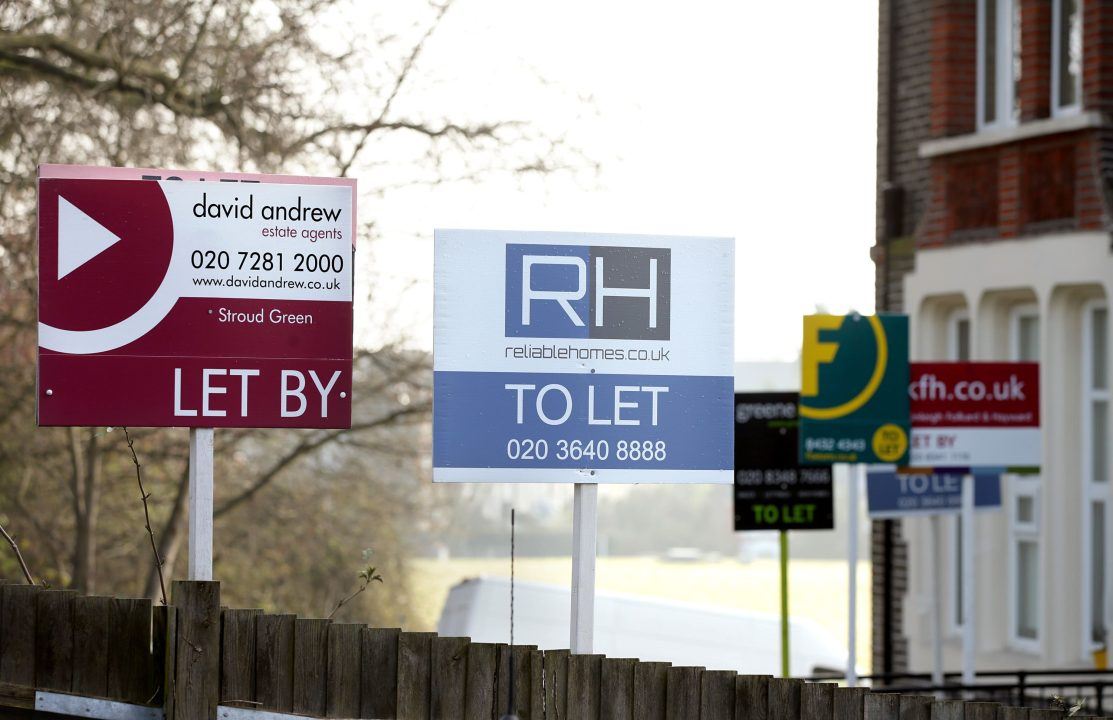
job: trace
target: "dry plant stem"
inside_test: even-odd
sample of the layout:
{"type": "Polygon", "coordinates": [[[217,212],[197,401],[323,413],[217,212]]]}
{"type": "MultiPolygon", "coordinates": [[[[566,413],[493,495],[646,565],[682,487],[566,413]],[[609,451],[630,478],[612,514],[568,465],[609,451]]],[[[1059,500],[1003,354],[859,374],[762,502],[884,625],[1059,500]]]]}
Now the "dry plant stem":
{"type": "Polygon", "coordinates": [[[28,568],[15,540],[11,537],[1,524],[0,531],[5,539],[10,545],[15,553],[28,584],[33,585],[35,584],[28,568]]]}
{"type": "Polygon", "coordinates": [[[145,519],[145,526],[148,533],[157,568],[163,606],[168,604],[163,573],[163,561],[158,551],[155,536],[151,527],[148,502],[150,495],[144,489],[141,472],[141,467],[131,438],[127,428],[123,427],[125,438],[135,466],[137,481],[140,491],[143,504],[145,519]]]}
{"type": "Polygon", "coordinates": [[[365,583],[353,593],[347,597],[340,600],[331,613],[329,614],[327,619],[332,619],[336,612],[344,605],[366,590],[369,583],[365,583]]]}

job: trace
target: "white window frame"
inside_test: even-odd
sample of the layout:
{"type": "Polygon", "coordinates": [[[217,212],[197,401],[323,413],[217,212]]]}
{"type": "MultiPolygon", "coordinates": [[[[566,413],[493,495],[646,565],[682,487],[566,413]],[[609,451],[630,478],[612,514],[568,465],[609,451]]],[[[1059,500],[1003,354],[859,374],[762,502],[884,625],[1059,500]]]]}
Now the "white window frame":
{"type": "MultiPolygon", "coordinates": [[[[959,515],[952,515],[949,519],[949,555],[950,561],[947,565],[950,573],[948,592],[949,601],[945,604],[949,607],[947,622],[947,632],[949,636],[957,637],[961,634],[963,625],[959,618],[962,608],[959,590],[961,586],[962,571],[960,558],[961,552],[961,519],[959,515]]],[[[971,331],[968,340],[968,349],[972,355],[974,339],[970,323],[970,313],[966,307],[955,308],[948,316],[946,332],[947,344],[946,355],[947,361],[960,361],[964,359],[959,356],[959,327],[961,322],[966,321],[971,331]]]]}
{"type": "MultiPolygon", "coordinates": [[[[1075,97],[1077,101],[1070,105],[1059,105],[1060,77],[1061,10],[1063,0],[1052,0],[1052,27],[1051,90],[1050,107],[1052,116],[1057,117],[1077,114],[1081,112],[1082,80],[1082,73],[1080,68],[1075,97]]],[[[1083,13],[1082,0],[1078,0],[1078,12],[1083,13]]]]}
{"type": "Polygon", "coordinates": [[[1012,17],[1020,0],[977,0],[976,75],[976,125],[978,132],[1012,127],[1017,124],[1012,112],[1016,101],[1014,91],[1012,17]],[[996,3],[996,30],[995,85],[996,116],[993,122],[985,122],[985,71],[984,44],[986,16],[985,7],[990,2],[996,3]]]}
{"type": "MultiPolygon", "coordinates": [[[[1082,501],[1080,548],[1082,568],[1081,647],[1085,651],[1094,651],[1102,645],[1093,641],[1090,623],[1092,609],[1092,505],[1099,501],[1104,503],[1105,530],[1105,556],[1107,561],[1113,557],[1111,540],[1113,535],[1113,505],[1110,488],[1113,483],[1113,469],[1106,468],[1107,481],[1095,482],[1092,473],[1092,402],[1104,399],[1108,408],[1113,412],[1113,394],[1110,387],[1113,377],[1108,366],[1106,370],[1106,388],[1093,388],[1093,353],[1092,316],[1097,311],[1106,310],[1106,343],[1111,342],[1109,309],[1105,301],[1095,300],[1084,304],[1082,310],[1082,363],[1081,367],[1082,429],[1081,435],[1082,501]]],[[[1105,615],[1108,638],[1111,619],[1111,593],[1113,582],[1108,568],[1104,578],[1105,615]]],[[[1107,366],[1111,348],[1107,347],[1107,366]]]]}
{"type": "Polygon", "coordinates": [[[1009,645],[1016,650],[1033,654],[1042,654],[1043,641],[1043,589],[1041,523],[1042,505],[1039,476],[1006,475],[1008,486],[1008,504],[1007,509],[1009,529],[1008,571],[1009,621],[1008,631],[1009,645]],[[1019,596],[1016,591],[1019,578],[1019,552],[1018,547],[1020,542],[1034,543],[1036,551],[1037,593],[1033,599],[1037,621],[1035,638],[1022,637],[1017,631],[1019,616],[1019,596]],[[1022,496],[1032,499],[1033,522],[1021,523],[1018,519],[1016,509],[1022,496]]]}
{"type": "MultiPolygon", "coordinates": [[[[1003,475],[1002,480],[1007,483],[1008,547],[1007,591],[1008,603],[1008,643],[1014,650],[1035,654],[1041,654],[1045,629],[1043,616],[1044,600],[1043,574],[1042,501],[1041,495],[1042,475],[1003,475]],[[1034,542],[1036,546],[1037,595],[1034,599],[1037,621],[1035,638],[1021,637],[1017,631],[1019,616],[1019,596],[1017,592],[1019,577],[1019,558],[1018,545],[1021,541],[1034,542]],[[1016,516],[1017,501],[1022,495],[1033,499],[1033,522],[1020,524],[1016,516]]],[[[1042,357],[1045,331],[1037,302],[1018,304],[1012,307],[1009,314],[1009,356],[1012,361],[1021,361],[1020,327],[1022,319],[1033,318],[1037,320],[1038,344],[1038,355],[1042,357]]]]}

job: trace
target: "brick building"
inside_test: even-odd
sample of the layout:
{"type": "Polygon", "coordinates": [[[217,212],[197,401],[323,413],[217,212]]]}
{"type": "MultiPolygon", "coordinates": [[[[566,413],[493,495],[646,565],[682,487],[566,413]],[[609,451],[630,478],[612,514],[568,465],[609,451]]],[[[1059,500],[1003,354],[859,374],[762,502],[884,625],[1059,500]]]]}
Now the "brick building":
{"type": "MultiPolygon", "coordinates": [[[[908,313],[912,322],[911,349],[914,360],[1039,360],[1041,367],[1044,466],[1039,476],[1005,476],[1002,483],[1003,509],[977,518],[979,668],[1088,667],[1093,649],[1106,642],[1113,609],[1113,481],[1109,299],[1113,290],[1113,2],[1098,0],[880,0],[876,269],[878,309],[908,313]]],[[[875,672],[931,669],[932,603],[940,598],[947,669],[959,668],[961,615],[958,555],[963,540],[954,518],[877,522],[873,528],[875,672]]]]}

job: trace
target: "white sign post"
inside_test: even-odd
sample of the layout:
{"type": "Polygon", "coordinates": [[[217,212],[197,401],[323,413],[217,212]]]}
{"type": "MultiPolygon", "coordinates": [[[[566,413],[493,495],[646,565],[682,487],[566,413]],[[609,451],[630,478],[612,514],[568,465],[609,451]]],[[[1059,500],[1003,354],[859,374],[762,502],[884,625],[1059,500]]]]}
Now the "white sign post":
{"type": "Polygon", "coordinates": [[[435,235],[433,478],[435,482],[558,482],[575,484],[570,646],[573,653],[592,653],[598,486],[602,483],[733,483],[733,243],[732,239],[498,231],[438,230],[435,235]]]}
{"type": "Polygon", "coordinates": [[[962,662],[962,675],[963,685],[972,686],[976,679],[976,586],[975,560],[976,556],[974,476],[968,475],[963,478],[961,522],[963,543],[961,560],[963,621],[962,632],[963,645],[962,662]]]}
{"type": "Polygon", "coordinates": [[[189,434],[189,464],[188,489],[189,511],[188,554],[188,575],[188,580],[208,581],[213,579],[213,500],[214,428],[191,428],[189,434]]]}
{"type": "Polygon", "coordinates": [[[595,570],[597,541],[597,505],[598,485],[593,483],[576,483],[574,487],[571,613],[570,649],[573,654],[591,654],[593,650],[595,570]]]}
{"type": "Polygon", "coordinates": [[[848,528],[848,630],[848,662],[846,679],[848,687],[856,687],[858,682],[857,669],[857,588],[859,513],[859,490],[866,472],[866,464],[850,464],[848,528]]]}

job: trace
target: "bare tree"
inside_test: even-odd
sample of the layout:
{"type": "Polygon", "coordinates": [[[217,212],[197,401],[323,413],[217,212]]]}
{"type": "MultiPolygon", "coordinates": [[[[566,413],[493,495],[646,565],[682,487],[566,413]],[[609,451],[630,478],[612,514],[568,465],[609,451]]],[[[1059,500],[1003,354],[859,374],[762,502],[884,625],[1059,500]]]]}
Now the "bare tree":
{"type": "MultiPolygon", "coordinates": [[[[449,2],[405,7],[414,16],[401,19],[398,4],[321,0],[0,0],[0,501],[34,563],[52,583],[90,592],[104,584],[130,584],[158,596],[156,568],[136,573],[133,562],[146,538],[133,496],[124,490],[131,457],[121,435],[100,428],[36,429],[34,416],[36,323],[35,176],[39,162],[231,169],[349,175],[389,157],[398,182],[435,181],[493,173],[543,174],[584,165],[560,138],[548,138],[523,119],[483,117],[481,108],[428,107],[408,97],[415,78],[423,74],[422,55],[449,9],[449,2]]],[[[321,542],[329,543],[326,506],[334,503],[338,488],[320,477],[343,478],[346,492],[381,494],[346,499],[345,511],[374,513],[384,523],[371,538],[354,532],[349,540],[375,546],[392,578],[402,552],[389,524],[421,511],[414,499],[387,486],[386,482],[420,482],[430,400],[429,357],[388,344],[361,353],[356,365],[353,431],[231,431],[219,433],[217,519],[248,514],[216,529],[254,548],[261,537],[275,537],[289,557],[305,550],[303,536],[273,525],[288,513],[274,502],[302,503],[323,524],[321,542]],[[266,492],[271,497],[264,509],[254,502],[266,492]]],[[[187,477],[185,437],[183,431],[132,429],[143,456],[143,481],[150,489],[159,555],[171,575],[182,544],[187,477]]],[[[234,542],[221,544],[216,563],[258,574],[266,565],[245,565],[234,542]]],[[[343,588],[327,587],[321,596],[334,598],[343,588]]]]}

